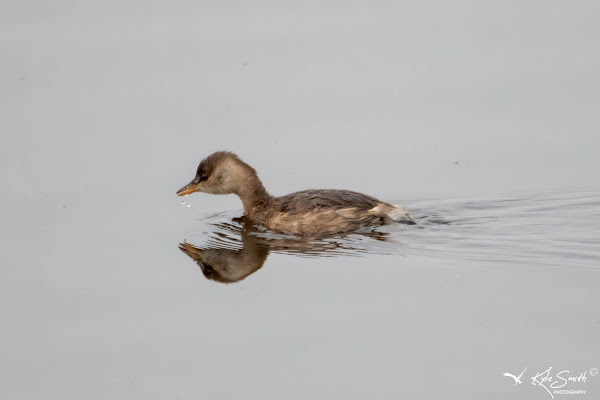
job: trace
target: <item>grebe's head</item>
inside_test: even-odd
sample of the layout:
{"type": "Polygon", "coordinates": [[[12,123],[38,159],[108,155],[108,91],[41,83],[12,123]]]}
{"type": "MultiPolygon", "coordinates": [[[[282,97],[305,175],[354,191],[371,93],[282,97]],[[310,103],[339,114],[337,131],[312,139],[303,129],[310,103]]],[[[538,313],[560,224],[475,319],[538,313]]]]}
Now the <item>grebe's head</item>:
{"type": "Polygon", "coordinates": [[[239,159],[234,153],[221,151],[212,154],[200,162],[194,179],[188,184],[177,191],[177,196],[185,196],[195,192],[201,192],[215,194],[224,194],[239,193],[245,182],[252,176],[256,176],[256,171],[239,159]]]}

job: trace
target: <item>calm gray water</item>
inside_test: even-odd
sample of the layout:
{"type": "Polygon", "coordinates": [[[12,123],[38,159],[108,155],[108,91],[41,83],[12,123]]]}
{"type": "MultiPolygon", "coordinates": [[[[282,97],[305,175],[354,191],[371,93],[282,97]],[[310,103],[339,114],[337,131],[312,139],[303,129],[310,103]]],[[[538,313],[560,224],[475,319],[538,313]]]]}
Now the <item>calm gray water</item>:
{"type": "Polygon", "coordinates": [[[175,1],[61,2],[6,2],[0,5],[0,244],[0,398],[5,399],[534,399],[600,399],[600,245],[600,134],[600,54],[597,50],[599,5],[594,1],[422,2],[305,2],[300,3],[175,1]],[[199,161],[215,150],[233,150],[256,169],[268,190],[276,196],[307,188],[347,188],[405,205],[419,224],[389,226],[311,242],[279,235],[245,223],[238,198],[195,194],[182,201],[174,192],[191,179],[199,161]]]}

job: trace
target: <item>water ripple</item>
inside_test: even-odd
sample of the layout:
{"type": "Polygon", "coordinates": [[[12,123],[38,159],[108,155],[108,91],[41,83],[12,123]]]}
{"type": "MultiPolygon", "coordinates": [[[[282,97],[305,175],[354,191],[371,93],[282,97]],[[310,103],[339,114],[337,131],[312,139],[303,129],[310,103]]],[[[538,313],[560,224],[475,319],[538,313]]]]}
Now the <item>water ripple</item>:
{"type": "Polygon", "coordinates": [[[238,212],[228,211],[201,217],[204,234],[191,236],[185,241],[201,248],[221,248],[233,250],[242,248],[242,233],[251,234],[270,252],[308,257],[364,256],[370,254],[390,254],[424,257],[439,259],[455,259],[478,263],[511,263],[517,265],[536,265],[587,268],[600,268],[600,191],[596,190],[532,192],[527,193],[474,199],[448,198],[416,198],[398,201],[407,206],[418,224],[414,226],[394,224],[324,239],[308,239],[275,233],[251,223],[238,212]]]}

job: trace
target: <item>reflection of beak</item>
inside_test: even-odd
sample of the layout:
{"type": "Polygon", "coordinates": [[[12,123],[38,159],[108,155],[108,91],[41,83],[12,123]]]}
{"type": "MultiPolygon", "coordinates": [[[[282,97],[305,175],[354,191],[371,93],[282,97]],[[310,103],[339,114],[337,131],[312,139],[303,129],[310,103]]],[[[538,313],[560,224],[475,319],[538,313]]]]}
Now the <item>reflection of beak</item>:
{"type": "Polygon", "coordinates": [[[201,256],[202,250],[194,246],[187,243],[180,243],[179,245],[179,249],[187,255],[195,260],[199,259],[200,254],[201,256]]]}
{"type": "Polygon", "coordinates": [[[190,183],[178,190],[176,194],[179,196],[186,196],[199,190],[200,184],[199,184],[190,183]]]}

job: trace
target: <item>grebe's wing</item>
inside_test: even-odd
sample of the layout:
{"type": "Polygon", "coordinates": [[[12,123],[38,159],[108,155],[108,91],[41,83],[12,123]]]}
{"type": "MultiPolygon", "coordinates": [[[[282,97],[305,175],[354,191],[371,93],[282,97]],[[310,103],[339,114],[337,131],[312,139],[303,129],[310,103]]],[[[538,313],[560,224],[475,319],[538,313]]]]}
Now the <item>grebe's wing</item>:
{"type": "Polygon", "coordinates": [[[313,190],[315,189],[297,192],[277,198],[277,203],[279,211],[283,212],[296,213],[307,212],[319,208],[326,208],[337,209],[352,208],[368,210],[384,203],[370,196],[355,192],[346,190],[313,190]]]}

